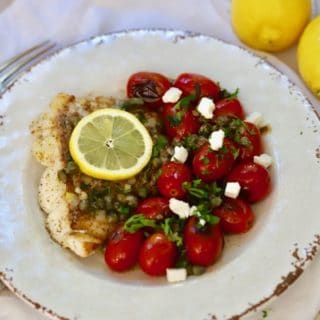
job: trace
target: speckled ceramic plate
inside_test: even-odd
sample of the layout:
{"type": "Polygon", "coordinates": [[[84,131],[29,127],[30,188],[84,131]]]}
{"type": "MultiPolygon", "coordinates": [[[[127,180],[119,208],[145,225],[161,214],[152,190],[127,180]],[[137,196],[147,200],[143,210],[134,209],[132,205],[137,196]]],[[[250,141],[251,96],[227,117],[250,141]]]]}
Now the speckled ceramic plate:
{"type": "Polygon", "coordinates": [[[242,49],[209,37],[180,32],[166,31],[132,31],[97,37],[61,51],[38,65],[25,75],[0,99],[0,154],[1,158],[0,195],[0,276],[16,294],[42,312],[58,319],[98,320],[103,319],[123,320],[238,319],[282,293],[302,272],[314,255],[319,244],[320,223],[319,214],[320,149],[319,121],[311,105],[294,85],[282,74],[262,59],[242,49]],[[267,199],[254,207],[257,219],[254,227],[247,235],[228,237],[222,259],[200,277],[191,277],[185,283],[169,284],[163,279],[147,278],[139,270],[123,274],[113,274],[104,267],[103,258],[98,254],[86,260],[79,259],[53,242],[44,228],[44,219],[37,202],[37,188],[40,175],[43,169],[30,155],[31,139],[28,128],[31,121],[48,108],[49,103],[53,96],[62,91],[78,95],[94,94],[124,96],[126,80],[130,74],[139,70],[157,71],[173,77],[184,71],[202,73],[217,80],[229,90],[240,87],[240,98],[248,111],[261,111],[266,121],[272,125],[272,131],[265,138],[267,151],[274,157],[275,163],[272,169],[273,192],[267,199]]]}

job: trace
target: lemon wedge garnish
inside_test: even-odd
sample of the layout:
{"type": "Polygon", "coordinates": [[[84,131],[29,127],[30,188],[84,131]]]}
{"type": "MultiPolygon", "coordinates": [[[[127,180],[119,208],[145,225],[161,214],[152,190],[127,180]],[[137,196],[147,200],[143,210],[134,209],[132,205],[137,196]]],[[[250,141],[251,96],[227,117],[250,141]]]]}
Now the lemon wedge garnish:
{"type": "Polygon", "coordinates": [[[82,172],[92,177],[107,180],[120,180],[132,177],[140,172],[147,164],[151,157],[153,144],[149,133],[140,121],[132,114],[122,110],[111,108],[98,110],[82,118],[73,130],[69,143],[70,154],[79,167],[82,172]]]}

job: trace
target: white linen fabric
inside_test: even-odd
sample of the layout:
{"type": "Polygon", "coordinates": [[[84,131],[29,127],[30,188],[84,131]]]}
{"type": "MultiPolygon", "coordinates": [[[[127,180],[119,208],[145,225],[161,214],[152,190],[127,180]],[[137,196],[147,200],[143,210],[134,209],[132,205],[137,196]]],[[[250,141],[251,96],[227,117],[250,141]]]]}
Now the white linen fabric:
{"type": "MultiPolygon", "coordinates": [[[[209,34],[233,43],[239,44],[228,20],[230,0],[164,0],[160,1],[148,0],[0,0],[0,63],[5,60],[41,41],[48,39],[52,40],[63,46],[95,35],[119,30],[137,28],[164,28],[190,30],[209,34]]],[[[320,255],[316,259],[297,281],[285,293],[266,308],[268,315],[267,319],[278,320],[288,319],[293,320],[313,320],[320,307],[320,255]]],[[[42,320],[47,319],[22,302],[6,289],[4,289],[0,280],[0,320],[42,320]]],[[[276,56],[292,69],[296,70],[296,48],[292,48],[276,56]]],[[[299,85],[303,86],[298,76],[284,65],[278,65],[291,79],[299,85]]],[[[263,317],[262,313],[258,313],[246,318],[252,320],[259,320],[263,317]]],[[[305,92],[319,108],[319,104],[304,87],[305,92]]]]}

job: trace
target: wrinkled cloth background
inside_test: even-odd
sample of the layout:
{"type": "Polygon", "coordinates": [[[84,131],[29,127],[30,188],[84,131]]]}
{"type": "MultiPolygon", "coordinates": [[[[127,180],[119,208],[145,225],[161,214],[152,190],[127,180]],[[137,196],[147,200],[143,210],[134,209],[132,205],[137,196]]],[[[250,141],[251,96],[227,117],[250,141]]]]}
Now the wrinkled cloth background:
{"type": "MultiPolygon", "coordinates": [[[[166,28],[196,31],[211,35],[236,44],[241,44],[232,31],[230,20],[230,0],[165,0],[159,1],[149,0],[0,0],[0,63],[39,42],[48,39],[55,41],[61,47],[95,35],[119,30],[137,28],[166,28]]],[[[318,256],[298,280],[280,297],[264,309],[269,312],[267,319],[274,320],[313,320],[320,309],[320,256],[318,256]]],[[[6,289],[0,281],[0,320],[42,320],[47,319],[22,302],[6,289]]],[[[296,59],[296,46],[275,56],[284,63],[277,66],[302,88],[320,112],[320,103],[312,97],[295,72],[297,68],[296,59]]],[[[258,313],[246,318],[252,320],[259,320],[263,318],[262,313],[258,313]]],[[[316,12],[316,7],[320,8],[320,0],[314,0],[316,12]]]]}

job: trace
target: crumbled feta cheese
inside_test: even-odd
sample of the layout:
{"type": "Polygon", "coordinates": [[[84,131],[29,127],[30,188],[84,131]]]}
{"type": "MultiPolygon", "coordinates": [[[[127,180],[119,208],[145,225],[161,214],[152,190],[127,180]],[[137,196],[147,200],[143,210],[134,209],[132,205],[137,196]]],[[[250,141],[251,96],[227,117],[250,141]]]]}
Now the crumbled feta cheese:
{"type": "Polygon", "coordinates": [[[266,168],[270,167],[271,166],[273,162],[273,158],[270,155],[266,154],[262,154],[258,156],[254,156],[254,163],[258,164],[266,168]]]}
{"type": "Polygon", "coordinates": [[[188,203],[180,200],[174,199],[176,198],[171,198],[169,201],[169,207],[171,211],[177,215],[182,219],[185,219],[189,217],[190,213],[190,207],[188,203]]]}
{"type": "Polygon", "coordinates": [[[215,108],[215,105],[213,100],[209,98],[205,97],[202,97],[197,107],[197,111],[206,119],[212,119],[213,117],[213,112],[215,108]]]}
{"type": "Polygon", "coordinates": [[[182,91],[179,89],[175,87],[171,87],[164,93],[162,97],[162,101],[165,103],[173,103],[177,102],[180,98],[182,94],[182,91]]]}
{"type": "Polygon", "coordinates": [[[187,160],[188,154],[188,150],[182,146],[176,146],[174,149],[174,153],[171,159],[171,161],[176,161],[182,163],[183,163],[187,160]]]}
{"type": "Polygon", "coordinates": [[[204,219],[200,218],[199,220],[199,224],[202,226],[203,226],[207,223],[206,222],[204,219]]]}
{"type": "Polygon", "coordinates": [[[257,112],[254,112],[247,116],[245,120],[247,122],[253,123],[257,128],[261,128],[265,126],[266,125],[263,118],[261,113],[257,112]]]}
{"type": "Polygon", "coordinates": [[[223,145],[223,142],[225,134],[223,130],[219,129],[221,130],[219,130],[212,132],[209,138],[210,148],[215,151],[219,150],[223,145]]]}
{"type": "Polygon", "coordinates": [[[168,268],[166,269],[166,273],[167,281],[170,282],[176,282],[185,281],[187,277],[187,270],[184,268],[168,268]]]}
{"type": "Polygon", "coordinates": [[[226,185],[225,189],[224,194],[226,197],[233,198],[233,199],[237,198],[240,192],[241,188],[240,184],[237,182],[228,182],[226,185]]]}

